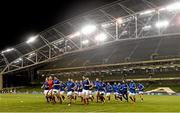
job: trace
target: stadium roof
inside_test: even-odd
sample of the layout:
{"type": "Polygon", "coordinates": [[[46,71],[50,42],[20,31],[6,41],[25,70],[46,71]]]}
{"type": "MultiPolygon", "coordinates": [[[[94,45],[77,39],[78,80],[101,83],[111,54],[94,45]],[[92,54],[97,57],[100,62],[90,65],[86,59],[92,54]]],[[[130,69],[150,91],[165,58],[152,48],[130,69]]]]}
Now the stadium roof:
{"type": "MultiPolygon", "coordinates": [[[[40,63],[45,62],[59,55],[76,50],[85,48],[97,45],[101,43],[100,41],[106,42],[111,41],[134,37],[137,38],[148,36],[169,34],[168,30],[161,27],[167,27],[174,18],[178,18],[180,11],[174,3],[178,3],[179,0],[119,0],[114,2],[80,15],[57,24],[39,33],[35,36],[31,37],[27,42],[21,43],[13,47],[1,51],[0,58],[0,64],[2,73],[25,68],[29,66],[36,65],[40,63]],[[147,31],[152,28],[151,24],[155,24],[158,29],[153,31],[147,31]],[[169,19],[168,23],[166,20],[160,21],[162,18],[169,19]],[[92,37],[98,38],[98,40],[94,40],[92,37]],[[177,8],[173,8],[174,5],[177,8]],[[83,30],[86,33],[82,33],[83,30]],[[97,34],[101,32],[101,35],[97,34]],[[91,29],[95,29],[94,31],[91,29]]],[[[173,25],[173,33],[180,33],[180,31],[176,30],[173,25]]]]}

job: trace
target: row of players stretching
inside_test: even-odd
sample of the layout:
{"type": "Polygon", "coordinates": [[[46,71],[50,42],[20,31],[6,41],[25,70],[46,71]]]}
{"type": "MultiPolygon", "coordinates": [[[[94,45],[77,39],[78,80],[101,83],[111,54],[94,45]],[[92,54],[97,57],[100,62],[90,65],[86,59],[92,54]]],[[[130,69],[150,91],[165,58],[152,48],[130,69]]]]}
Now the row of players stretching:
{"type": "Polygon", "coordinates": [[[111,99],[111,95],[113,92],[116,101],[117,100],[121,100],[122,102],[123,97],[128,103],[128,97],[134,104],[136,101],[136,94],[139,94],[142,102],[143,100],[143,94],[144,86],[140,83],[139,83],[136,88],[136,83],[133,81],[132,81],[128,84],[123,81],[122,82],[117,84],[115,82],[112,86],[110,83],[106,83],[106,84],[102,81],[101,81],[97,78],[96,77],[96,81],[93,82],[89,80],[89,78],[83,76],[82,80],[80,81],[73,81],[73,79],[67,79],[69,80],[65,83],[61,82],[57,77],[54,77],[54,80],[50,75],[45,81],[42,87],[43,89],[44,87],[44,94],[46,98],[47,102],[53,101],[51,102],[56,103],[57,101],[61,103],[65,98],[65,92],[67,92],[67,97],[69,101],[69,104],[67,105],[71,105],[72,101],[72,100],[76,101],[77,97],[80,97],[82,102],[85,104],[89,104],[89,100],[93,101],[94,99],[94,94],[96,97],[96,101],[97,103],[100,99],[100,102],[104,103],[105,101],[105,96],[107,97],[108,103],[111,99]]]}

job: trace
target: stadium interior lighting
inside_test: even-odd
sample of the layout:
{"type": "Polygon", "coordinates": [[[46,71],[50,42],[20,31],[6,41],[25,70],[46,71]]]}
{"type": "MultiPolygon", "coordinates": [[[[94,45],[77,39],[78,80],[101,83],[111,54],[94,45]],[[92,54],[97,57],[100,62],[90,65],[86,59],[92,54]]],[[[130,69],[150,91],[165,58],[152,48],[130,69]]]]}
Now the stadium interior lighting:
{"type": "Polygon", "coordinates": [[[83,45],[87,45],[89,42],[89,40],[83,40],[82,43],[83,45]]]}
{"type": "Polygon", "coordinates": [[[73,34],[69,35],[69,39],[70,37],[71,39],[77,37],[81,35],[80,32],[76,32],[73,34]]]}
{"type": "Polygon", "coordinates": [[[22,58],[19,58],[15,60],[14,63],[18,63],[23,60],[22,59],[22,58]]]}
{"type": "Polygon", "coordinates": [[[155,12],[155,10],[149,10],[145,11],[139,14],[142,15],[146,15],[151,14],[155,12]]]}
{"type": "Polygon", "coordinates": [[[176,10],[180,10],[180,2],[178,2],[167,6],[166,9],[170,11],[176,10]]]}
{"type": "Polygon", "coordinates": [[[102,42],[106,40],[107,39],[107,35],[105,33],[102,33],[98,34],[95,38],[96,41],[98,42],[102,42]]]}
{"type": "Polygon", "coordinates": [[[15,50],[14,48],[9,48],[5,50],[0,53],[8,53],[15,50]]]}
{"type": "Polygon", "coordinates": [[[33,36],[29,38],[26,42],[27,44],[35,42],[38,37],[38,34],[37,36],[33,36]]]}
{"type": "Polygon", "coordinates": [[[156,27],[158,28],[167,27],[169,24],[169,22],[165,20],[164,21],[160,21],[155,24],[156,27]]]}
{"type": "Polygon", "coordinates": [[[95,25],[88,25],[84,27],[83,27],[81,31],[84,35],[88,35],[96,31],[96,29],[97,29],[95,25]]]}
{"type": "Polygon", "coordinates": [[[36,55],[35,54],[33,51],[33,53],[29,54],[28,58],[30,58],[36,55]]]}
{"type": "Polygon", "coordinates": [[[116,20],[118,24],[122,24],[123,23],[123,19],[120,17],[116,19],[116,20]]]}
{"type": "Polygon", "coordinates": [[[153,27],[151,25],[147,25],[143,27],[142,26],[142,30],[147,31],[151,29],[153,27]]]}

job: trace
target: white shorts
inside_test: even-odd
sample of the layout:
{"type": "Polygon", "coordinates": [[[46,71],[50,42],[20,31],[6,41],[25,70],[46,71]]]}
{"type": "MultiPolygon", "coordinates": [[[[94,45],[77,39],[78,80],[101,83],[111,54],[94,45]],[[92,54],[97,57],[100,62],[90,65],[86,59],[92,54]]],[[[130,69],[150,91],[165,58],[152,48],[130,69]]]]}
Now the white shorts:
{"type": "Polygon", "coordinates": [[[78,92],[76,91],[75,90],[74,94],[78,95],[78,92]]]}
{"type": "Polygon", "coordinates": [[[86,96],[89,96],[89,90],[87,90],[83,89],[82,94],[86,96]]]}
{"type": "Polygon", "coordinates": [[[73,92],[72,91],[68,91],[67,94],[67,96],[72,96],[73,94],[73,92]]]}
{"type": "Polygon", "coordinates": [[[104,91],[100,91],[100,94],[103,95],[106,93],[104,91]]]}
{"type": "Polygon", "coordinates": [[[130,97],[131,96],[135,96],[137,94],[135,93],[129,92],[130,97]]]}
{"type": "Polygon", "coordinates": [[[55,89],[53,89],[53,95],[59,94],[61,92],[59,90],[55,89]]]}
{"type": "Polygon", "coordinates": [[[60,91],[60,94],[63,95],[65,91],[60,91]]]}
{"type": "Polygon", "coordinates": [[[118,92],[114,92],[114,95],[119,95],[119,93],[118,92]]]}
{"type": "Polygon", "coordinates": [[[139,94],[143,94],[144,92],[143,91],[139,91],[139,94]]]}
{"type": "Polygon", "coordinates": [[[90,89],[89,91],[89,95],[92,95],[92,91],[90,89]]]}
{"type": "Polygon", "coordinates": [[[50,90],[44,90],[44,95],[48,95],[48,91],[50,90]]]}
{"type": "Polygon", "coordinates": [[[108,92],[107,91],[106,96],[110,96],[111,94],[112,93],[108,92]]]}
{"type": "Polygon", "coordinates": [[[53,89],[49,90],[48,91],[48,96],[51,96],[53,93],[53,89]]]}
{"type": "Polygon", "coordinates": [[[78,96],[82,96],[84,94],[82,92],[78,92],[78,96]]]}

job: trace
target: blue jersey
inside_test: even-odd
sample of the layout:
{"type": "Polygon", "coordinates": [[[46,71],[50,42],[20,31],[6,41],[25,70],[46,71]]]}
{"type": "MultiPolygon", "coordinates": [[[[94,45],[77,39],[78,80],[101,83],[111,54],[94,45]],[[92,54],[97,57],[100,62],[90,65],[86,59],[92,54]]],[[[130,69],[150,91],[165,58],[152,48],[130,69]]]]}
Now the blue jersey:
{"type": "Polygon", "coordinates": [[[106,85],[106,92],[108,93],[110,93],[114,90],[113,89],[112,85],[108,84],[110,85],[106,85]]]}
{"type": "Polygon", "coordinates": [[[99,87],[100,83],[99,81],[96,81],[92,84],[94,84],[96,91],[99,91],[99,87]]]}
{"type": "Polygon", "coordinates": [[[88,80],[84,80],[82,84],[83,84],[83,89],[88,90],[89,90],[90,86],[90,81],[88,80]]]}
{"type": "Polygon", "coordinates": [[[77,83],[77,90],[78,92],[82,92],[82,84],[81,83],[77,83]]]}
{"type": "Polygon", "coordinates": [[[114,92],[118,92],[119,88],[118,90],[118,85],[116,84],[114,84],[113,87],[114,92]]]}
{"type": "Polygon", "coordinates": [[[74,89],[72,89],[76,86],[75,85],[73,82],[69,81],[66,83],[67,91],[69,92],[70,91],[74,91],[74,89]]]}
{"type": "Polygon", "coordinates": [[[144,85],[143,84],[139,84],[138,86],[138,90],[141,91],[145,90],[144,89],[144,85]]]}
{"type": "Polygon", "coordinates": [[[44,90],[49,90],[48,82],[44,82],[43,86],[44,90]]]}
{"type": "Polygon", "coordinates": [[[126,83],[124,83],[121,85],[123,94],[126,93],[127,93],[127,89],[128,87],[126,83]]]}
{"type": "Polygon", "coordinates": [[[123,93],[123,89],[121,85],[118,85],[118,93],[121,94],[123,93]]]}
{"type": "Polygon", "coordinates": [[[60,87],[60,91],[65,91],[65,89],[66,85],[63,83],[61,83],[60,87]]]}
{"type": "Polygon", "coordinates": [[[129,83],[129,91],[132,93],[136,93],[135,88],[136,90],[136,84],[134,82],[130,82],[132,83],[129,83]]]}
{"type": "Polygon", "coordinates": [[[59,90],[60,88],[60,81],[59,80],[55,80],[53,81],[54,85],[53,89],[59,90]]]}
{"type": "Polygon", "coordinates": [[[104,82],[100,82],[99,85],[99,91],[105,91],[105,86],[104,82]]]}

